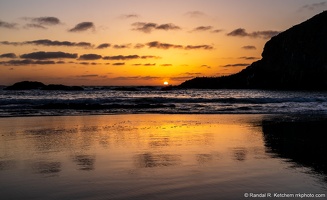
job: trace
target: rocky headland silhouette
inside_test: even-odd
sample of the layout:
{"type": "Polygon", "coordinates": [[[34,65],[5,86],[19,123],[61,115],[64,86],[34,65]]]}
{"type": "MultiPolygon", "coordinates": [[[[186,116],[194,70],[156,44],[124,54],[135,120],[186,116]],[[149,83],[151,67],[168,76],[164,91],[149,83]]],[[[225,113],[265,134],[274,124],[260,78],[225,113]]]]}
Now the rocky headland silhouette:
{"type": "Polygon", "coordinates": [[[232,75],[220,77],[199,77],[183,82],[178,88],[195,88],[218,89],[224,88],[235,89],[261,89],[294,90],[327,90],[327,10],[308,20],[289,29],[273,37],[265,44],[261,60],[255,62],[240,72],[232,75]]]}

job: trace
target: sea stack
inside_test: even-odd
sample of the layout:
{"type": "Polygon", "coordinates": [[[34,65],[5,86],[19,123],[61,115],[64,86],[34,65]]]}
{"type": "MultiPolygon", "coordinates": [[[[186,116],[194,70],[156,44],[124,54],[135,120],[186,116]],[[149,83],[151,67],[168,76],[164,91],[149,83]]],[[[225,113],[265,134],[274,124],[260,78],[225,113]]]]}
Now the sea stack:
{"type": "Polygon", "coordinates": [[[228,76],[213,78],[196,78],[186,81],[179,86],[182,88],[230,88],[265,89],[292,90],[327,90],[327,10],[310,19],[287,30],[273,37],[265,44],[261,60],[253,63],[239,73],[228,76]]]}

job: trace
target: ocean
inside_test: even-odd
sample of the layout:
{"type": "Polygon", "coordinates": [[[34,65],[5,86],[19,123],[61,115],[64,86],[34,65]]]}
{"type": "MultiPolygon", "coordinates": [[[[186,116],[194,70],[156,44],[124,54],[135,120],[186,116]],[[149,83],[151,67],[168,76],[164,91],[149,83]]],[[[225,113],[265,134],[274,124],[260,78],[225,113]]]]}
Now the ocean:
{"type": "Polygon", "coordinates": [[[123,114],[150,113],[173,114],[291,114],[327,114],[327,92],[289,91],[247,90],[229,90],[231,89],[209,90],[192,89],[184,90],[173,90],[163,91],[161,87],[84,87],[85,91],[50,91],[36,90],[16,91],[0,90],[0,117],[19,116],[38,116],[77,115],[112,114],[123,114]]]}

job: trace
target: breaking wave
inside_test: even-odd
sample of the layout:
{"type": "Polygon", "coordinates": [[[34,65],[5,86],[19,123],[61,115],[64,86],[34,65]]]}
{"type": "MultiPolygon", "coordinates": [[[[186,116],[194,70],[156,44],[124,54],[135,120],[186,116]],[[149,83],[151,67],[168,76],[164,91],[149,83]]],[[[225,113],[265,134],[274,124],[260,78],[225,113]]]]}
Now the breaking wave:
{"type": "Polygon", "coordinates": [[[327,113],[327,92],[287,91],[246,90],[178,90],[162,91],[157,87],[86,87],[84,91],[42,91],[38,90],[20,91],[14,91],[0,90],[0,116],[5,117],[9,116],[58,115],[109,114],[140,113],[188,113],[197,114],[220,113],[254,113],[252,114],[261,113],[269,114],[284,113],[327,113]]]}

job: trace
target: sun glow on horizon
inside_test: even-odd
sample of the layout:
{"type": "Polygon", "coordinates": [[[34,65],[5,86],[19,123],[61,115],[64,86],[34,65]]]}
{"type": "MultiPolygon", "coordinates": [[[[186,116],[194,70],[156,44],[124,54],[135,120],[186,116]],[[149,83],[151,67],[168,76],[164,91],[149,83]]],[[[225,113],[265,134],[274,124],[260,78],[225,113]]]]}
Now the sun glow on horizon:
{"type": "Polygon", "coordinates": [[[166,80],[163,84],[167,86],[169,84],[166,80]]]}

